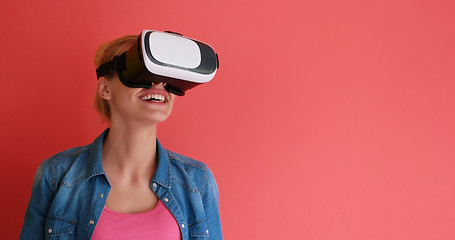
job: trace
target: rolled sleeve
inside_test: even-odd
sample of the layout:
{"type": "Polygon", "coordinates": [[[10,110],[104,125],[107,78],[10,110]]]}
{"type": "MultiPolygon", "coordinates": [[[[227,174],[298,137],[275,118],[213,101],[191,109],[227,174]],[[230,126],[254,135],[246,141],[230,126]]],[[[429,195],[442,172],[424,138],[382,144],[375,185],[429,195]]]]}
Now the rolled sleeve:
{"type": "Polygon", "coordinates": [[[45,239],[45,224],[49,207],[54,196],[51,165],[48,159],[41,164],[36,172],[33,183],[32,192],[31,197],[26,210],[24,221],[21,232],[20,239],[26,240],[37,239],[45,239]]]}
{"type": "Polygon", "coordinates": [[[222,233],[220,216],[219,211],[219,194],[217,184],[215,179],[210,169],[207,169],[207,175],[203,193],[202,192],[202,197],[204,206],[204,210],[206,215],[209,237],[209,239],[217,240],[222,239],[222,233]]]}

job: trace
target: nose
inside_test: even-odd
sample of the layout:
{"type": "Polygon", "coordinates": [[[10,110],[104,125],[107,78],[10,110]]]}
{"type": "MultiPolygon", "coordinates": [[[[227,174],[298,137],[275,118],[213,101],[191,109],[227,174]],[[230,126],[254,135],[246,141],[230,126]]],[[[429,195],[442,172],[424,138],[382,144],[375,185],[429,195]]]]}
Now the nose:
{"type": "Polygon", "coordinates": [[[162,87],[166,86],[166,83],[162,82],[158,82],[160,83],[152,83],[152,86],[156,85],[162,87]]]}

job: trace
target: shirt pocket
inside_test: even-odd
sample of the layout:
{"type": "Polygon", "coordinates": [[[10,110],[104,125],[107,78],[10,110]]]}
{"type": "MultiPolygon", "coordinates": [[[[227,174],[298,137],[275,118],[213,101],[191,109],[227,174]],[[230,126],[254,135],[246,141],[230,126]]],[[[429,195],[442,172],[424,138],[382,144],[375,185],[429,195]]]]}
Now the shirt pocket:
{"type": "Polygon", "coordinates": [[[60,240],[68,240],[73,239],[73,235],[76,224],[75,220],[59,217],[48,216],[46,223],[45,233],[46,237],[45,239],[60,240]]]}
{"type": "Polygon", "coordinates": [[[191,239],[206,239],[209,237],[209,233],[207,225],[207,223],[204,219],[203,221],[198,222],[189,226],[189,235],[191,239]]]}

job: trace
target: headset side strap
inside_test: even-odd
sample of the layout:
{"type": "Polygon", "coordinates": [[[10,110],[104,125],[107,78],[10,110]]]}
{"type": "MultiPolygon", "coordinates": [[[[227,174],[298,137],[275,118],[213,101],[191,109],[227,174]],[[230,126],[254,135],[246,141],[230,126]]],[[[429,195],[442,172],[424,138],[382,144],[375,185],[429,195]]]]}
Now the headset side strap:
{"type": "Polygon", "coordinates": [[[112,73],[116,70],[119,71],[126,70],[126,51],[119,56],[115,56],[114,59],[101,65],[96,69],[97,79],[98,79],[103,76],[108,75],[112,73]]]}

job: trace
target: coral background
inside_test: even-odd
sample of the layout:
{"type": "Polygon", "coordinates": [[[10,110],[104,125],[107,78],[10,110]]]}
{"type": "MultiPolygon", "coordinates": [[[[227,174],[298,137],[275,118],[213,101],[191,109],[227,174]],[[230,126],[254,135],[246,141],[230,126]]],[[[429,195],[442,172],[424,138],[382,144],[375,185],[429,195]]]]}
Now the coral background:
{"type": "Polygon", "coordinates": [[[0,2],[1,84],[0,104],[1,164],[0,184],[2,196],[0,200],[2,239],[18,239],[35,172],[41,160],[70,147],[88,144],[106,127],[93,109],[96,77],[93,62],[94,53],[101,43],[128,34],[138,34],[142,29],[171,30],[210,43],[219,53],[221,67],[213,81],[190,91],[176,101],[172,116],[159,127],[159,138],[165,147],[207,163],[214,172],[220,191],[220,208],[225,239],[394,240],[455,239],[455,1],[447,0],[345,0],[220,1],[206,0],[187,1],[103,0],[86,1],[66,0],[20,0],[0,2]]]}

